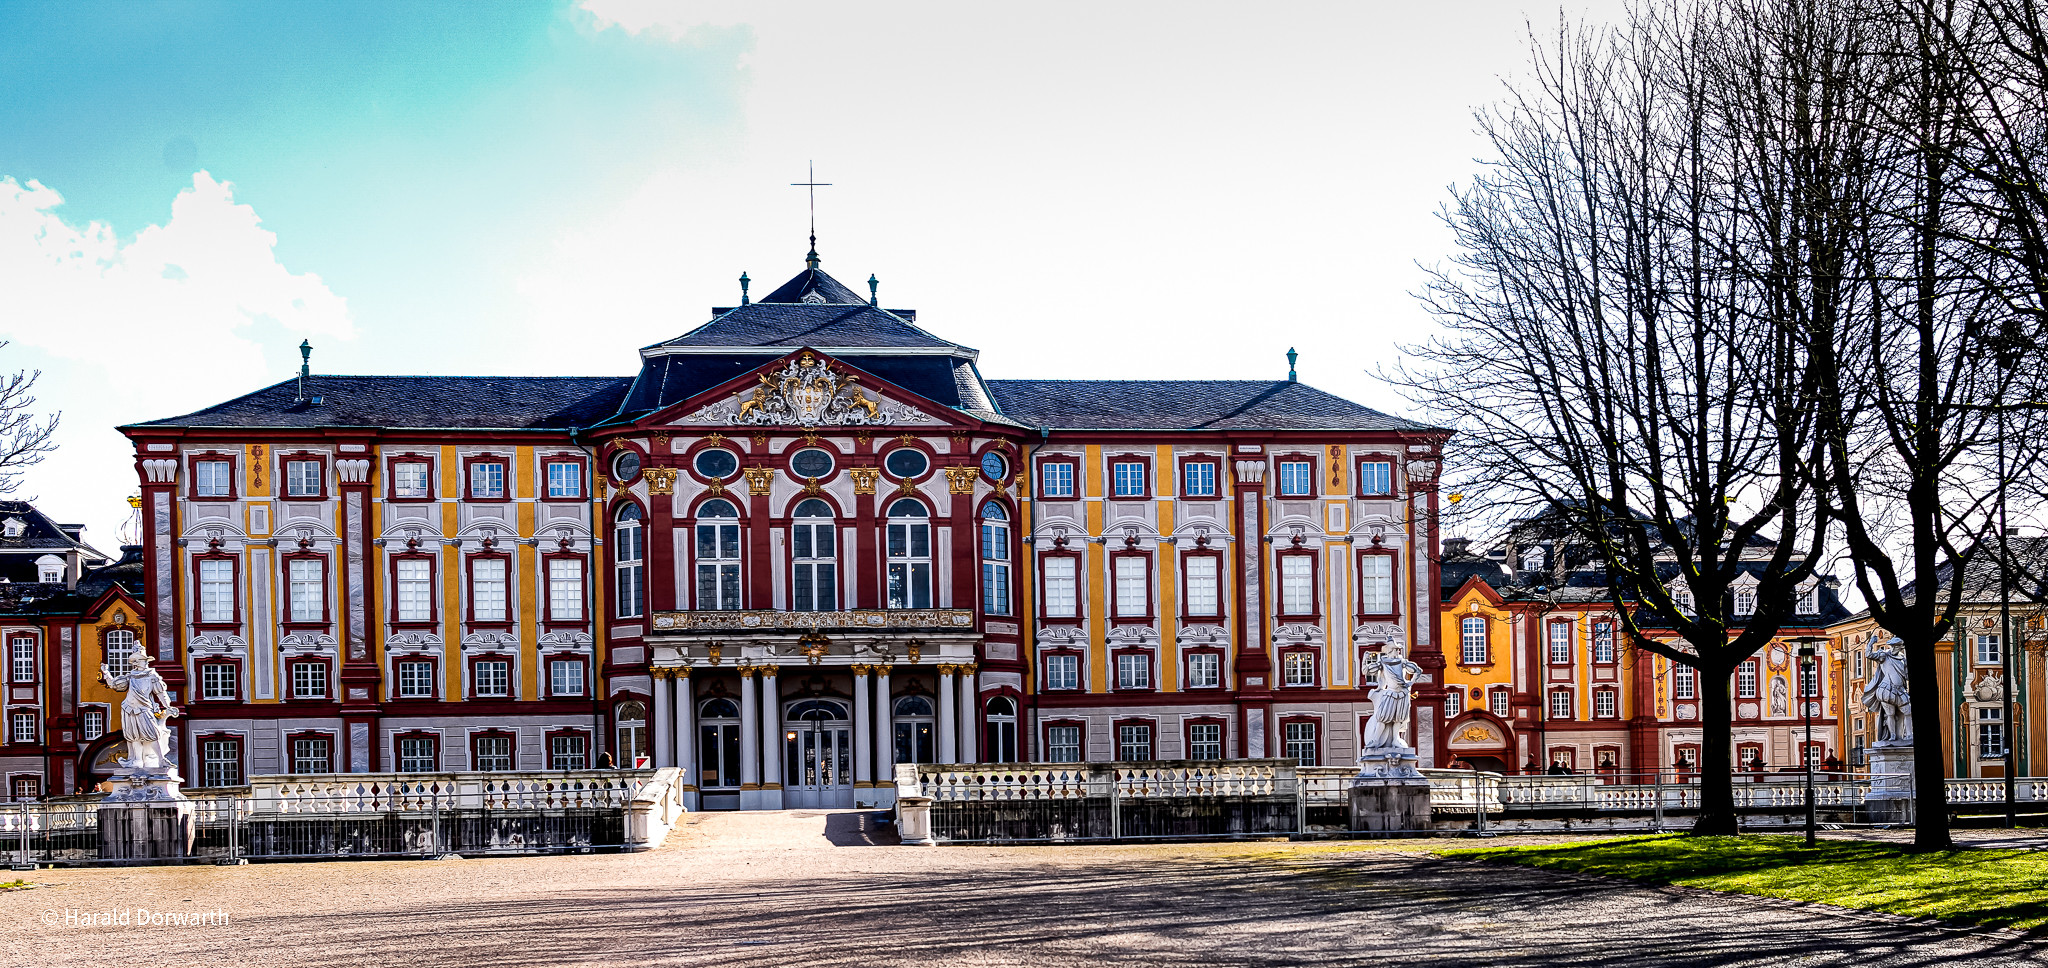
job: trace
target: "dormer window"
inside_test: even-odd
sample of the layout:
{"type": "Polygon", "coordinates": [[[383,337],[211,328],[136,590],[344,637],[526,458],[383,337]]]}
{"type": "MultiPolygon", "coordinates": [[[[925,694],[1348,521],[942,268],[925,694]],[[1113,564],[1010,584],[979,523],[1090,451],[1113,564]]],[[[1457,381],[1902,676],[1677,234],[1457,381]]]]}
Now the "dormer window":
{"type": "Polygon", "coordinates": [[[1757,598],[1755,589],[1750,587],[1737,587],[1733,593],[1733,614],[1738,617],[1745,617],[1754,615],[1756,610],[1757,598]]]}
{"type": "Polygon", "coordinates": [[[1820,593],[1819,584],[1815,583],[1803,589],[1796,603],[1796,613],[1800,615],[1817,615],[1820,610],[1820,593]]]}
{"type": "Polygon", "coordinates": [[[804,294],[800,301],[805,304],[820,305],[828,304],[824,294],[816,291],[804,294]]]}
{"type": "Polygon", "coordinates": [[[45,583],[58,583],[64,581],[65,566],[63,559],[53,555],[46,555],[37,559],[38,581],[45,583]]]}
{"type": "Polygon", "coordinates": [[[1532,547],[1524,551],[1521,555],[1520,568],[1524,571],[1541,571],[1545,566],[1547,556],[1544,549],[1540,547],[1532,547]]]}
{"type": "Polygon", "coordinates": [[[0,531],[4,531],[5,538],[20,538],[26,530],[25,522],[19,517],[8,517],[0,527],[0,531]]]}

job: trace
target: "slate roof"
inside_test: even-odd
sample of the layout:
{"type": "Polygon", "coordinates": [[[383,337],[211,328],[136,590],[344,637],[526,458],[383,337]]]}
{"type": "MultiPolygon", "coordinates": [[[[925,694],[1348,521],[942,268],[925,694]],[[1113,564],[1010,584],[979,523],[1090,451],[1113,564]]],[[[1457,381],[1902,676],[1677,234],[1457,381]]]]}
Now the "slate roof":
{"type": "Polygon", "coordinates": [[[59,552],[77,547],[93,559],[106,560],[105,555],[65,531],[66,527],[83,529],[77,525],[60,525],[29,502],[14,500],[0,500],[0,520],[11,517],[20,517],[25,528],[19,537],[9,538],[0,530],[0,552],[39,553],[59,552]]]}
{"type": "Polygon", "coordinates": [[[132,596],[140,598],[143,576],[142,547],[138,545],[122,546],[123,556],[121,560],[105,567],[84,570],[76,590],[68,589],[63,582],[48,583],[28,581],[0,582],[0,615],[28,618],[52,615],[75,615],[83,612],[114,586],[119,585],[132,596]]]}
{"type": "Polygon", "coordinates": [[[1171,380],[991,380],[986,383],[1004,415],[1029,425],[1063,429],[1219,430],[1290,429],[1404,431],[1431,430],[1427,425],[1387,415],[1301,383],[1289,381],[1171,380]]]}
{"type": "MultiPolygon", "coordinates": [[[[2034,601],[2048,601],[2048,537],[2012,535],[2006,539],[2012,566],[2009,578],[2012,601],[2016,604],[2034,601]]],[[[1997,540],[1994,536],[1965,551],[1963,602],[1977,604],[1995,603],[1999,600],[2001,572],[1997,540]]],[[[1937,572],[1938,587],[1945,592],[1954,579],[1956,563],[1948,560],[1939,566],[1937,572]]],[[[1917,583],[1907,582],[1900,591],[1909,602],[1916,592],[1917,583]]],[[[1856,619],[1866,618],[1870,613],[1865,609],[1850,617],[1856,619]]]]}
{"type": "Polygon", "coordinates": [[[191,414],[134,424],[129,427],[264,428],[350,427],[466,429],[566,429],[592,426],[615,412],[633,380],[621,377],[483,377],[314,375],[307,380],[307,395],[319,402],[294,403],[298,390],[296,377],[191,414]]]}
{"type": "Polygon", "coordinates": [[[804,345],[825,350],[856,347],[953,350],[972,356],[974,351],[932,334],[914,325],[915,311],[877,308],[819,268],[807,268],[763,299],[744,306],[714,309],[714,319],[676,338],[645,348],[642,355],[650,357],[664,348],[769,347],[790,350],[804,345]]]}

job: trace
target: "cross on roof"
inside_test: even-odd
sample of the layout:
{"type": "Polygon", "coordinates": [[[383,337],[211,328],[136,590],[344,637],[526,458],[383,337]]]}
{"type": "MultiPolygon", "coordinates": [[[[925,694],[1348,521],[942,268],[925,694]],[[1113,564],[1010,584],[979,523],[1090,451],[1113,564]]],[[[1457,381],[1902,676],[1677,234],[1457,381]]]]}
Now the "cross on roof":
{"type": "Polygon", "coordinates": [[[816,251],[815,212],[815,187],[830,187],[832,183],[819,183],[815,181],[815,161],[808,163],[807,181],[803,183],[791,183],[791,187],[806,187],[809,197],[810,219],[810,249],[806,258],[807,266],[812,269],[818,268],[820,260],[816,251]]]}

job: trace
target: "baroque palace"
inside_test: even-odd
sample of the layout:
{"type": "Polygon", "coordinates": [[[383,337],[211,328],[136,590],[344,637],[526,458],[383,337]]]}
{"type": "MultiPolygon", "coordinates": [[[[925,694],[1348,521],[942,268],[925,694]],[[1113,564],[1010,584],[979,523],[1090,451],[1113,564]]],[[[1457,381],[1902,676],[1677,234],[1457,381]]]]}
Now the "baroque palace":
{"type": "Polygon", "coordinates": [[[1443,431],[1379,413],[1294,381],[990,380],[981,377],[976,351],[926,331],[913,310],[885,309],[823,273],[813,250],[803,271],[762,299],[714,310],[706,324],[641,351],[638,375],[615,378],[378,377],[309,374],[188,415],[127,426],[141,479],[146,651],[187,707],[175,726],[189,782],[232,786],[251,774],[576,768],[611,763],[683,767],[692,809],[890,804],[895,763],[1132,760],[1284,756],[1321,764],[1354,760],[1371,655],[1396,643],[1432,673],[1418,695],[1415,739],[1426,767],[1444,760],[1435,519],[1443,431]]]}

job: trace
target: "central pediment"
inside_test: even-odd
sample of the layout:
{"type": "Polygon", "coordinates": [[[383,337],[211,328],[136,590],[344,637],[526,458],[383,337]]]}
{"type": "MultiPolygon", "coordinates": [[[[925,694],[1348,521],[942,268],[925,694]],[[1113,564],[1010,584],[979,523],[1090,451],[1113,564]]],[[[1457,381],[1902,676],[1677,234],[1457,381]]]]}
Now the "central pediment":
{"type": "Polygon", "coordinates": [[[684,415],[669,422],[686,426],[751,427],[907,427],[946,426],[950,422],[918,406],[885,393],[863,381],[862,374],[818,351],[803,349],[756,372],[752,381],[714,389],[706,400],[686,406],[684,415]]]}

